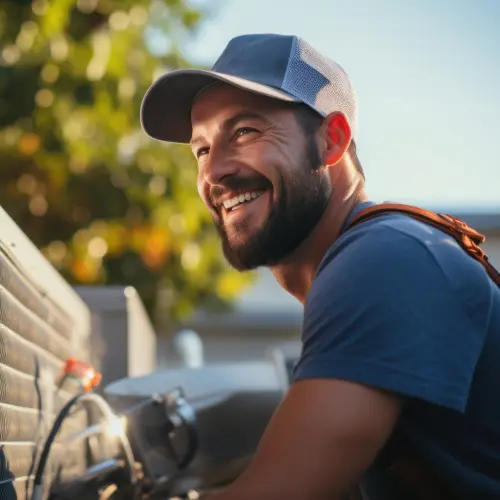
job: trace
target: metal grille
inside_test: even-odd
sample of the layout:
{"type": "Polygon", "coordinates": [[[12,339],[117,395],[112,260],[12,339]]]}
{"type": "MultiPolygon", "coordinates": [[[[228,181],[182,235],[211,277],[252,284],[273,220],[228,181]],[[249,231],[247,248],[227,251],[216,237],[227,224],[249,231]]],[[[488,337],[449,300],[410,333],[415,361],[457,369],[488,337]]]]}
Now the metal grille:
{"type": "MultiPolygon", "coordinates": [[[[0,326],[0,500],[25,499],[30,490],[33,471],[43,443],[57,412],[78,390],[78,384],[70,382],[58,389],[55,384],[68,356],[76,353],[81,359],[82,349],[76,351],[78,344],[74,338],[89,326],[80,324],[81,320],[71,307],[71,299],[66,304],[65,297],[74,293],[41,256],[24,241],[25,249],[13,250],[4,232],[4,227],[12,229],[12,220],[3,225],[4,213],[0,213],[0,326]],[[36,263],[54,281],[57,292],[51,293],[51,283],[45,283],[42,290],[40,279],[36,280],[30,271],[36,263]],[[32,262],[33,255],[37,263],[32,262]]],[[[83,411],[77,411],[65,422],[51,452],[46,474],[49,480],[59,473],[59,469],[64,460],[63,479],[81,474],[86,466],[86,450],[83,442],[68,443],[68,437],[87,426],[87,414],[83,411]]],[[[13,231],[13,240],[24,242],[23,234],[13,231]]]]}

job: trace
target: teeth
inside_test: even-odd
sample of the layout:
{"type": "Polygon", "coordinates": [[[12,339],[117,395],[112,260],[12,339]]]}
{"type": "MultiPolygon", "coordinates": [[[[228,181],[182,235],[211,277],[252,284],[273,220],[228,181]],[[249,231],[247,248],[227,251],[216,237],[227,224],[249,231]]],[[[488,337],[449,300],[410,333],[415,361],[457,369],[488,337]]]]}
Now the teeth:
{"type": "Polygon", "coordinates": [[[264,191],[259,191],[255,192],[251,192],[243,193],[229,200],[224,201],[223,204],[226,209],[230,209],[234,207],[239,204],[243,203],[247,201],[253,200],[259,197],[263,192],[264,191]]]}

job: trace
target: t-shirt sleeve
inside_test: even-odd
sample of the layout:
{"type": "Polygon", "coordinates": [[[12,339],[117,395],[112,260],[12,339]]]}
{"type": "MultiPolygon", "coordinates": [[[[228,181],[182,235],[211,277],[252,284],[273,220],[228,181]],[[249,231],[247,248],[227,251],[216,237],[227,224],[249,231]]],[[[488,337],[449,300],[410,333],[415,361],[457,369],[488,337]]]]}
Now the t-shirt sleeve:
{"type": "Polygon", "coordinates": [[[305,306],[303,334],[303,350],[294,372],[294,380],[313,378],[336,378],[354,381],[464,412],[475,368],[483,346],[485,332],[470,316],[455,287],[425,243],[393,228],[381,226],[372,229],[349,243],[335,255],[327,255],[312,286],[305,306]]]}

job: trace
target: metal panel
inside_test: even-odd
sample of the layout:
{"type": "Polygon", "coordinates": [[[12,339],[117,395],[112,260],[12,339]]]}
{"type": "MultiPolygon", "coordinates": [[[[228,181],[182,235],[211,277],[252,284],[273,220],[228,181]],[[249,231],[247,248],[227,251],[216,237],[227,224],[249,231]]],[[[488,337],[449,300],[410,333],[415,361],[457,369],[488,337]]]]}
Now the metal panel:
{"type": "MultiPolygon", "coordinates": [[[[1,208],[0,210],[0,493],[0,499],[25,498],[28,481],[32,476],[42,445],[58,410],[78,391],[78,384],[70,382],[58,389],[56,382],[68,356],[74,355],[83,360],[88,359],[88,341],[90,330],[90,314],[87,307],[74,291],[61,277],[1,208]]],[[[48,479],[53,478],[64,460],[63,478],[80,474],[86,468],[86,450],[82,442],[67,443],[68,436],[84,428],[88,422],[86,412],[78,411],[65,422],[50,455],[50,464],[46,470],[48,479]]]]}
{"type": "Polygon", "coordinates": [[[93,324],[91,342],[92,346],[91,353],[94,363],[102,374],[102,387],[113,381],[126,377],[132,377],[147,374],[155,370],[156,366],[156,333],[136,290],[132,287],[114,286],[86,286],[74,288],[90,309],[94,320],[93,324]]]}

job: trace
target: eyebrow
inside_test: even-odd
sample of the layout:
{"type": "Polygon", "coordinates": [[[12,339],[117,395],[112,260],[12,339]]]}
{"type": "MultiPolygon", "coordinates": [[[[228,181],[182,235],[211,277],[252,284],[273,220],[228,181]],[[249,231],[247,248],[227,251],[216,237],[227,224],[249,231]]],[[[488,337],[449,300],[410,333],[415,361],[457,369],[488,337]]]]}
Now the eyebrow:
{"type": "MultiPolygon", "coordinates": [[[[231,117],[224,121],[222,125],[222,130],[229,130],[235,127],[239,122],[251,120],[257,120],[265,123],[270,125],[272,123],[263,116],[257,113],[253,112],[245,111],[246,112],[239,113],[231,117]]],[[[198,136],[191,139],[190,144],[192,149],[196,144],[204,141],[203,136],[198,136]]]]}

